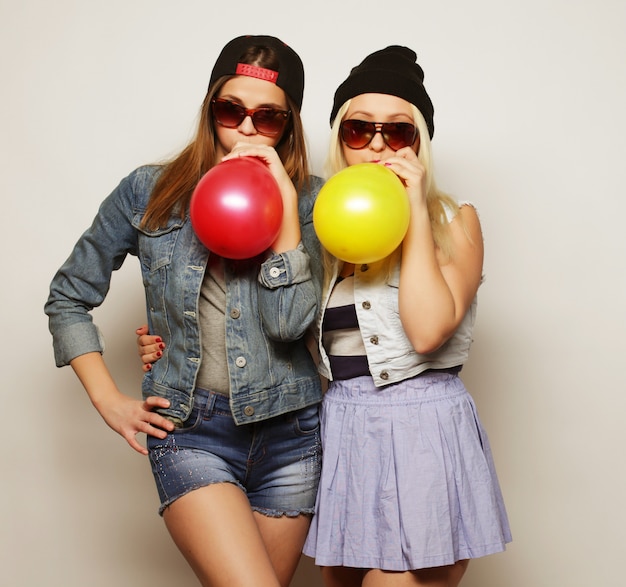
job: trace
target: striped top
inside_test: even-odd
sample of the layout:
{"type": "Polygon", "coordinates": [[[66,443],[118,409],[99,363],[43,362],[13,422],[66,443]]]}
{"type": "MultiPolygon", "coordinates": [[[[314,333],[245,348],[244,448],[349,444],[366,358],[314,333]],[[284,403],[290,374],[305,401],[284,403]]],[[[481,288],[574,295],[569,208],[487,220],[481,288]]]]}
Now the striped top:
{"type": "MultiPolygon", "coordinates": [[[[334,380],[343,380],[371,374],[354,302],[354,275],[345,278],[339,277],[331,293],[322,323],[322,337],[323,345],[327,352],[331,372],[334,380]]],[[[428,369],[423,373],[429,373],[435,371],[456,374],[461,371],[463,365],[455,365],[451,367],[428,369]]]]}
{"type": "Polygon", "coordinates": [[[354,301],[354,276],[350,276],[343,279],[339,278],[331,294],[324,316],[322,324],[322,334],[323,346],[327,351],[333,379],[347,379],[363,375],[370,375],[370,372],[365,349],[360,332],[354,301]]]}

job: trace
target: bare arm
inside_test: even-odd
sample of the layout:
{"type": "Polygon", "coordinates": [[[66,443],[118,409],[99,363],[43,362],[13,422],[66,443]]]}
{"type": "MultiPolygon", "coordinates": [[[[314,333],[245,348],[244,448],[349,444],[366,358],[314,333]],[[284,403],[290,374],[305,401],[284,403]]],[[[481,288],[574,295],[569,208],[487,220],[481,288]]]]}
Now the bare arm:
{"type": "Polygon", "coordinates": [[[435,246],[425,199],[424,170],[414,153],[408,149],[402,151],[402,155],[390,159],[391,167],[405,182],[411,205],[411,211],[409,227],[402,245],[402,255],[399,300],[399,310],[404,330],[417,352],[425,354],[435,351],[449,339],[458,327],[475,296],[481,280],[483,260],[483,241],[479,220],[474,207],[462,206],[450,226],[454,254],[451,260],[444,259],[435,246]]]}
{"type": "Polygon", "coordinates": [[[122,436],[134,450],[145,455],[149,452],[137,441],[136,436],[139,432],[160,438],[165,438],[168,431],[173,430],[174,426],[172,422],[152,410],[159,408],[169,407],[169,401],[164,398],[151,397],[144,401],[131,398],[121,393],[114,381],[100,353],[92,352],[77,357],[69,362],[86,390],[93,404],[108,425],[122,436]]]}
{"type": "Polygon", "coordinates": [[[433,352],[446,342],[457,329],[477,292],[482,273],[483,248],[479,220],[473,207],[463,206],[450,226],[454,250],[454,258],[447,262],[441,260],[435,249],[429,224],[421,223],[417,230],[412,218],[413,227],[404,242],[400,284],[400,313],[404,329],[416,350],[421,353],[433,352]],[[470,241],[463,227],[463,221],[472,241],[470,241]]]}

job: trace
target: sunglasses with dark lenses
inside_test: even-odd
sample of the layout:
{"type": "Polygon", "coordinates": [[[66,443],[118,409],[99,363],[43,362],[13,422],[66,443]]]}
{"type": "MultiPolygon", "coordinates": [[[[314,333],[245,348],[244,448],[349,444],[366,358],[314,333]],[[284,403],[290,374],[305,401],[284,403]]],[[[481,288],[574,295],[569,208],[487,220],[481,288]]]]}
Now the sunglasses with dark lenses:
{"type": "Polygon", "coordinates": [[[414,125],[406,122],[389,122],[385,123],[371,122],[354,119],[343,120],[340,126],[340,135],[343,142],[351,149],[361,149],[369,145],[377,133],[381,133],[385,144],[395,151],[407,146],[412,146],[418,135],[418,130],[414,125]]]}
{"type": "Polygon", "coordinates": [[[253,125],[258,133],[268,136],[275,136],[279,134],[284,130],[290,115],[290,111],[281,110],[269,107],[263,107],[248,109],[239,104],[226,99],[214,98],[211,102],[212,113],[215,120],[220,126],[227,128],[237,128],[244,120],[249,115],[253,125]]]}

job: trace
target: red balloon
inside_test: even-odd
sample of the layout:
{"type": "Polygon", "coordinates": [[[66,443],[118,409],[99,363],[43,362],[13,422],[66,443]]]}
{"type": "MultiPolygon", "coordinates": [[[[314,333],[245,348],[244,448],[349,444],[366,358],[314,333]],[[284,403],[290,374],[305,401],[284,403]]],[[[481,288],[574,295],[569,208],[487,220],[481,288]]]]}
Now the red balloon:
{"type": "Polygon", "coordinates": [[[278,185],[265,163],[258,158],[250,157],[243,157],[222,162],[210,169],[199,181],[192,195],[190,203],[190,215],[193,228],[200,241],[210,250],[224,257],[232,259],[244,259],[253,257],[265,251],[276,238],[280,229],[283,213],[282,199],[278,185]]]}

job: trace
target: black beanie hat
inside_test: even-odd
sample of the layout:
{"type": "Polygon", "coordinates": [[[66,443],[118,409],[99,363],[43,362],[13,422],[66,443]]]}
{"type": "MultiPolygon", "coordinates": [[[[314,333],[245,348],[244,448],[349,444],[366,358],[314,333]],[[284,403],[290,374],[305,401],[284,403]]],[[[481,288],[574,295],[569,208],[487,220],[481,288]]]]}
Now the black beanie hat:
{"type": "Polygon", "coordinates": [[[360,64],[352,69],[347,79],[340,85],[335,93],[333,106],[330,118],[331,126],[339,109],[347,100],[364,93],[378,93],[394,95],[406,100],[416,106],[423,116],[428,127],[430,138],[434,136],[434,123],[433,119],[434,107],[423,85],[424,73],[422,69],[416,62],[417,55],[413,50],[402,46],[391,46],[375,52],[366,57],[360,64]]]}
{"type": "Polygon", "coordinates": [[[231,40],[222,50],[213,68],[209,84],[209,89],[216,80],[222,76],[240,74],[267,80],[272,82],[285,91],[288,96],[294,101],[299,109],[302,105],[304,86],[304,71],[302,61],[296,52],[278,38],[270,36],[260,36],[244,35],[231,40]],[[268,70],[259,68],[240,66],[240,60],[250,47],[265,47],[273,49],[276,53],[279,61],[278,71],[268,70]]]}

